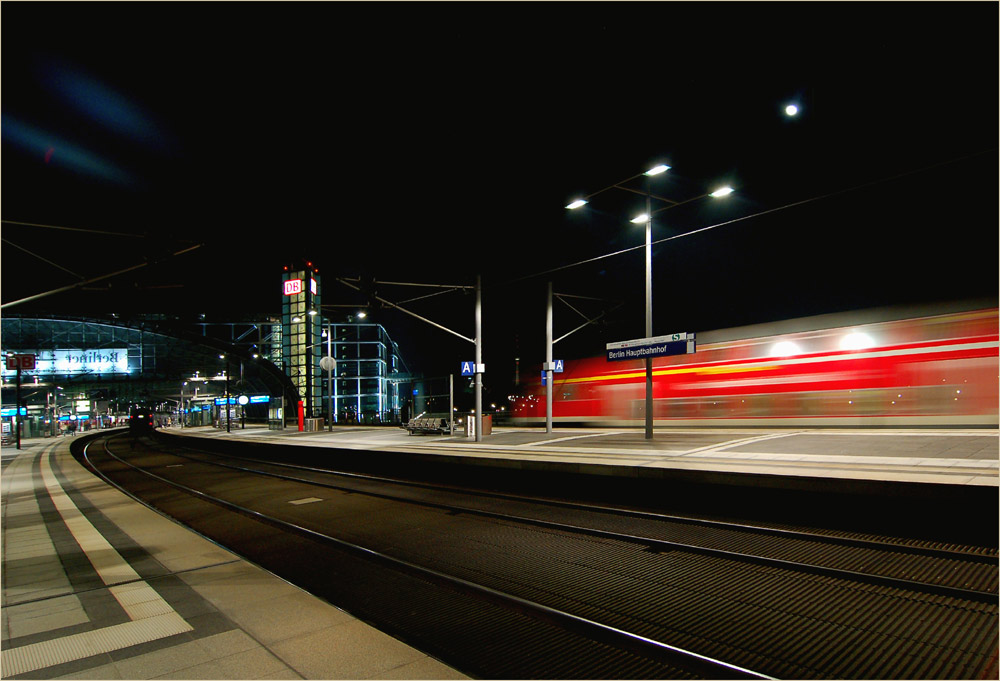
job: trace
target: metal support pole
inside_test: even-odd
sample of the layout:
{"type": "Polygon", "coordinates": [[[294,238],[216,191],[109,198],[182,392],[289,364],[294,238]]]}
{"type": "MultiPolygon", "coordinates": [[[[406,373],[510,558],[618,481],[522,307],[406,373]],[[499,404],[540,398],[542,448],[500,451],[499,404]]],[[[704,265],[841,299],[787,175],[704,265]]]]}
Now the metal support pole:
{"type": "Polygon", "coordinates": [[[21,376],[20,357],[18,357],[18,365],[16,377],[17,382],[16,389],[15,416],[14,422],[16,431],[16,449],[21,450],[21,427],[22,421],[20,412],[21,406],[21,376]]]}
{"type": "MultiPolygon", "coordinates": [[[[328,432],[332,432],[332,428],[334,415],[333,408],[332,366],[328,365],[328,415],[329,421],[328,428],[328,432]]],[[[332,330],[331,325],[327,324],[327,356],[332,358],[332,330]]]]}
{"type": "MultiPolygon", "coordinates": [[[[649,194],[647,192],[646,201],[646,212],[647,218],[645,232],[645,328],[646,339],[653,336],[652,324],[652,267],[651,244],[651,225],[652,219],[649,194]]],[[[653,385],[652,358],[648,356],[645,360],[646,386],[645,405],[645,440],[653,440],[653,385]]]]}
{"type": "Polygon", "coordinates": [[[483,437],[482,428],[482,375],[479,370],[482,360],[482,339],[481,288],[481,275],[477,275],[476,284],[475,327],[475,361],[476,365],[475,378],[475,442],[481,442],[483,437]]]}
{"type": "Polygon", "coordinates": [[[454,374],[449,374],[449,434],[454,435],[454,417],[453,380],[454,374]]]}
{"type": "Polygon", "coordinates": [[[553,291],[553,286],[550,280],[547,287],[546,335],[546,367],[545,371],[546,383],[546,433],[553,433],[553,373],[552,369],[553,357],[553,307],[552,303],[553,291]]]}
{"type": "Polygon", "coordinates": [[[226,364],[225,368],[226,372],[225,381],[225,389],[226,395],[225,399],[226,417],[226,425],[227,433],[231,433],[231,420],[230,397],[229,374],[229,357],[227,353],[226,358],[226,364]]]}
{"type": "MultiPolygon", "coordinates": [[[[241,375],[240,382],[241,390],[241,394],[245,394],[244,371],[244,364],[241,358],[240,367],[241,375]]],[[[240,425],[241,429],[245,429],[245,405],[241,405],[240,412],[241,410],[240,419],[241,423],[240,425]]]]}

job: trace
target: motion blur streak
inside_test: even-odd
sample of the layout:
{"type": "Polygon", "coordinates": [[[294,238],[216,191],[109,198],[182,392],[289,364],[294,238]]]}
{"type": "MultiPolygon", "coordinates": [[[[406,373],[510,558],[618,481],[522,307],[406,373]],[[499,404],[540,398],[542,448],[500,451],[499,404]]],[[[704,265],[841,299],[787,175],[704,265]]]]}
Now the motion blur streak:
{"type": "MultiPolygon", "coordinates": [[[[738,330],[709,332],[698,337],[728,338],[724,341],[699,343],[696,354],[654,359],[654,421],[661,426],[781,426],[998,426],[998,309],[982,310],[857,324],[851,312],[841,316],[843,326],[810,328],[810,319],[797,320],[799,332],[737,338],[738,330]],[[802,353],[794,358],[773,358],[774,346],[793,342],[802,353]],[[846,338],[848,346],[858,344],[859,334],[864,334],[861,349],[842,349],[846,338]]],[[[632,426],[643,424],[645,387],[640,361],[622,371],[619,365],[598,357],[566,361],[564,375],[554,381],[553,419],[565,423],[632,426]]],[[[516,424],[544,423],[544,389],[535,382],[516,400],[512,413],[516,424]]]]}
{"type": "Polygon", "coordinates": [[[125,186],[131,186],[135,184],[128,174],[112,164],[78,146],[13,119],[6,115],[2,115],[2,136],[4,140],[39,158],[43,162],[54,167],[65,167],[75,172],[125,186]]]}
{"type": "Polygon", "coordinates": [[[164,131],[152,123],[149,116],[127,98],[93,78],[60,66],[50,66],[43,80],[53,93],[91,120],[116,133],[124,135],[147,146],[166,152],[170,147],[165,138],[164,131]]]}

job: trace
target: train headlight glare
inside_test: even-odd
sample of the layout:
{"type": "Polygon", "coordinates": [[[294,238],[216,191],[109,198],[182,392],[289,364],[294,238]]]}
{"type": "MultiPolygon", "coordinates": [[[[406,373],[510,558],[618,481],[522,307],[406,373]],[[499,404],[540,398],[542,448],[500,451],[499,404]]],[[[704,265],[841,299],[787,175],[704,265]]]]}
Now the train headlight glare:
{"type": "Polygon", "coordinates": [[[841,340],[840,346],[842,350],[859,350],[874,347],[875,344],[872,338],[866,333],[854,331],[850,333],[841,340]]]}
{"type": "Polygon", "coordinates": [[[781,341],[773,346],[771,353],[772,356],[781,357],[786,357],[801,354],[801,350],[796,343],[789,341],[781,341]]]}

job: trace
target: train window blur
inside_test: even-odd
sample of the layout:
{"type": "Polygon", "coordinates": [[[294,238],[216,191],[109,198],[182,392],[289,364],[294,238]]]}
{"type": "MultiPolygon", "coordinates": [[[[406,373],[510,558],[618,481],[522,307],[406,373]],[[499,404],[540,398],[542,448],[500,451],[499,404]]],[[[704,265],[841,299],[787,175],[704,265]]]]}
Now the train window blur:
{"type": "MultiPolygon", "coordinates": [[[[662,425],[934,425],[998,426],[998,320],[996,308],[910,319],[857,323],[872,317],[871,313],[822,317],[828,327],[807,331],[798,330],[813,320],[791,320],[773,326],[782,329],[798,327],[795,333],[765,334],[767,325],[707,333],[699,337],[720,338],[720,343],[700,342],[696,354],[654,359],[654,418],[662,425]],[[732,337],[739,332],[753,332],[745,340],[732,337]],[[829,324],[832,318],[844,321],[840,326],[829,324]]],[[[607,362],[603,356],[567,362],[567,373],[555,383],[553,416],[562,422],[640,425],[644,416],[645,378],[642,362],[607,362]]],[[[536,378],[512,409],[516,424],[545,422],[545,391],[536,378]]]]}

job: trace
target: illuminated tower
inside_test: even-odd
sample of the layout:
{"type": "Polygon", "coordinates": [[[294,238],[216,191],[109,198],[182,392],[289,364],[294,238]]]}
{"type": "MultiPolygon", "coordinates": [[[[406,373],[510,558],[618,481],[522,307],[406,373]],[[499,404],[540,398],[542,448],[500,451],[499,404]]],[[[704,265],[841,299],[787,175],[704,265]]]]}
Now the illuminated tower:
{"type": "Polygon", "coordinates": [[[304,404],[305,415],[310,418],[322,416],[322,392],[320,361],[323,351],[321,347],[320,277],[310,261],[294,266],[285,267],[282,276],[282,315],[281,319],[282,367],[295,385],[304,404]]]}

